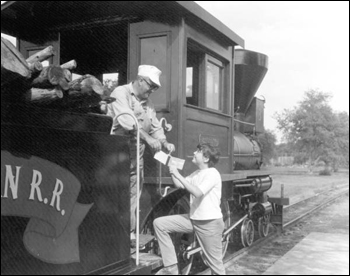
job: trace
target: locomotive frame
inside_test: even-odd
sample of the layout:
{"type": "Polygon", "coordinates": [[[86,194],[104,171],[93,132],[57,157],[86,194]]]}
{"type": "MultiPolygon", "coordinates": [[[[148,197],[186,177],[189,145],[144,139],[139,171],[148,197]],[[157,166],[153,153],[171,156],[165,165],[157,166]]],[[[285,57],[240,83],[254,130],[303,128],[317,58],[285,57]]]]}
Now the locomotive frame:
{"type": "MultiPolygon", "coordinates": [[[[176,145],[176,156],[186,160],[183,175],[194,170],[190,154],[199,142],[207,141],[220,148],[222,155],[218,168],[223,180],[223,193],[222,208],[226,224],[223,242],[229,243],[232,227],[239,221],[243,244],[248,247],[252,241],[251,234],[256,225],[262,238],[267,235],[270,222],[282,226],[283,204],[289,204],[287,199],[269,198],[266,193],[273,183],[269,172],[260,170],[261,152],[258,145],[250,136],[263,131],[263,102],[254,96],[267,70],[268,57],[262,54],[237,48],[244,47],[244,40],[195,3],[190,1],[169,1],[158,3],[147,1],[89,1],[85,2],[73,1],[9,1],[1,6],[1,32],[17,37],[17,48],[26,59],[34,51],[53,45],[56,53],[49,63],[61,64],[75,58],[78,65],[75,74],[92,74],[101,80],[105,73],[119,73],[119,84],[124,84],[135,78],[139,64],[153,64],[162,70],[161,88],[151,96],[159,116],[172,125],[172,131],[167,133],[167,140],[176,145]]],[[[110,136],[112,119],[102,114],[87,113],[81,110],[59,110],[29,105],[17,98],[12,100],[1,101],[2,241],[1,274],[33,272],[27,268],[34,265],[38,274],[97,274],[149,273],[155,264],[134,265],[130,253],[128,219],[128,157],[125,137],[110,136]],[[43,219],[42,215],[58,216],[47,210],[49,198],[40,200],[32,175],[41,169],[43,177],[56,184],[65,172],[81,186],[75,202],[91,206],[78,229],[79,241],[75,240],[76,256],[64,258],[68,250],[63,244],[56,254],[45,258],[43,248],[33,248],[26,237],[24,248],[21,236],[26,234],[32,217],[43,219]],[[20,213],[10,211],[14,203],[16,189],[20,188],[28,184],[23,193],[37,198],[39,202],[28,202],[28,197],[16,205],[20,213]],[[26,263],[16,260],[9,241],[16,245],[26,263]],[[11,177],[18,180],[21,173],[15,169],[21,166],[25,169],[26,183],[11,181],[11,177]],[[34,212],[24,212],[21,207],[33,208],[34,212]]],[[[188,201],[183,191],[174,189],[168,172],[153,159],[153,154],[149,149],[145,154],[145,174],[143,191],[140,201],[140,226],[143,234],[152,234],[152,220],[158,216],[188,211],[188,201]]],[[[193,251],[183,249],[183,237],[177,237],[179,255],[186,256],[185,266],[193,251]]],[[[145,245],[144,251],[154,251],[152,242],[145,245]]],[[[60,204],[66,204],[64,189],[60,204]]],[[[57,197],[51,199],[52,205],[57,204],[57,197]]],[[[60,188],[51,184],[51,190],[60,188]]],[[[58,237],[48,235],[54,240],[58,237]]]]}

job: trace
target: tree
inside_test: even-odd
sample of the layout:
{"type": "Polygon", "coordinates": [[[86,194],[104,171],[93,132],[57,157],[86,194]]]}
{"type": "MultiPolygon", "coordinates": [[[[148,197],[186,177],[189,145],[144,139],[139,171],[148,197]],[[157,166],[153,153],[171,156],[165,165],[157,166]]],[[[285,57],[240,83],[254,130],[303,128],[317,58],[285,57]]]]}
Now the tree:
{"type": "Polygon", "coordinates": [[[276,151],[275,153],[276,143],[277,139],[275,134],[270,130],[265,130],[265,132],[260,134],[257,136],[257,140],[261,146],[262,150],[263,159],[263,163],[268,164],[269,164],[271,159],[275,157],[276,157],[276,151]]]}
{"type": "Polygon", "coordinates": [[[331,159],[336,161],[332,163],[333,169],[337,169],[338,165],[344,165],[348,167],[349,165],[349,116],[346,112],[342,112],[340,113],[335,114],[336,117],[334,130],[335,137],[337,137],[337,141],[333,145],[333,150],[334,151],[330,152],[331,159]]]}
{"type": "Polygon", "coordinates": [[[334,113],[328,102],[332,95],[316,90],[310,90],[305,92],[305,96],[298,106],[290,110],[286,109],[281,113],[275,113],[278,124],[278,128],[282,131],[287,142],[294,151],[294,153],[308,158],[310,169],[320,161],[323,161],[327,166],[331,166],[335,169],[341,164],[349,163],[349,115],[345,113],[334,113]]]}

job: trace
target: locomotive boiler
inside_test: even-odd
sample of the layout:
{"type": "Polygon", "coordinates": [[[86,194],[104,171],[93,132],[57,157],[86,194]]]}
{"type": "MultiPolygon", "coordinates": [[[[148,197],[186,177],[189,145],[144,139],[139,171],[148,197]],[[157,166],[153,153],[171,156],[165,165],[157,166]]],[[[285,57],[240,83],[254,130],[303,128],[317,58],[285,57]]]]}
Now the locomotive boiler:
{"type": "MultiPolygon", "coordinates": [[[[217,168],[221,174],[223,182],[222,210],[225,222],[223,241],[225,253],[234,231],[238,231],[243,246],[251,246],[256,231],[261,237],[267,236],[271,224],[282,226],[282,205],[288,203],[285,199],[271,198],[266,194],[272,185],[270,172],[260,169],[263,154],[255,136],[264,131],[263,122],[264,100],[254,97],[268,69],[268,56],[244,49],[244,39],[192,1],[168,1],[160,3],[148,1],[9,1],[1,5],[1,32],[16,37],[16,47],[2,37],[1,106],[1,274],[148,274],[162,265],[153,231],[152,223],[155,218],[164,215],[189,212],[189,197],[184,191],[175,189],[167,168],[154,159],[154,153],[148,148],[145,153],[144,184],[139,204],[140,248],[130,249],[129,181],[129,151],[126,137],[110,135],[112,120],[100,110],[100,101],[112,101],[101,84],[111,74],[117,75],[119,85],[134,80],[139,64],[152,64],[161,69],[161,88],[152,94],[152,101],[167,133],[167,140],[176,145],[175,156],[186,160],[182,175],[188,175],[196,168],[191,162],[193,151],[198,143],[208,142],[220,149],[221,158],[217,168]]],[[[183,273],[188,273],[194,258],[201,249],[194,244],[193,235],[179,235],[173,237],[183,273]]]]}

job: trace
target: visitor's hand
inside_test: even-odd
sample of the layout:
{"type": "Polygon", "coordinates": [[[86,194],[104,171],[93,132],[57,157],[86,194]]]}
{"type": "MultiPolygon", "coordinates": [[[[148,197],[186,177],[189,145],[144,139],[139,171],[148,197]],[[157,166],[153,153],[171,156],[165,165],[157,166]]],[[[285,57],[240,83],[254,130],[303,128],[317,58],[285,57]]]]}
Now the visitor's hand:
{"type": "Polygon", "coordinates": [[[174,175],[176,177],[178,175],[179,175],[178,169],[174,166],[169,166],[169,170],[170,174],[174,175]]]}

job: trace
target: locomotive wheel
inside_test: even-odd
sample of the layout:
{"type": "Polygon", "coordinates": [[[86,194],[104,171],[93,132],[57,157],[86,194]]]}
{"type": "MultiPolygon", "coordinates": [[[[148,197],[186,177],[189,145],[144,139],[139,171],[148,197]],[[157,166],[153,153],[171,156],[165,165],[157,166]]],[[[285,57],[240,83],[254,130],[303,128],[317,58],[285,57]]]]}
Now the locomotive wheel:
{"type": "Polygon", "coordinates": [[[254,239],[254,224],[252,220],[247,218],[243,220],[241,228],[241,241],[244,247],[248,247],[253,243],[254,239]]]}
{"type": "MultiPolygon", "coordinates": [[[[186,259],[186,249],[191,247],[191,248],[195,246],[194,238],[194,234],[182,233],[175,233],[171,235],[171,239],[172,238],[176,253],[178,261],[178,265],[182,275],[188,275],[191,269],[193,262],[194,255],[193,255],[186,259]]],[[[181,197],[171,209],[167,215],[184,214],[189,213],[190,209],[189,199],[185,196],[181,197]]]]}
{"type": "Polygon", "coordinates": [[[267,214],[259,218],[258,223],[258,232],[260,237],[262,238],[267,236],[269,232],[270,216],[270,214],[267,214]]]}

